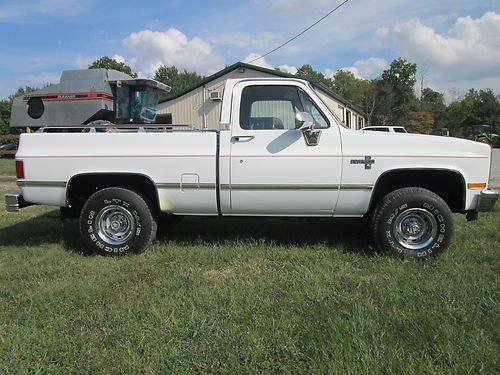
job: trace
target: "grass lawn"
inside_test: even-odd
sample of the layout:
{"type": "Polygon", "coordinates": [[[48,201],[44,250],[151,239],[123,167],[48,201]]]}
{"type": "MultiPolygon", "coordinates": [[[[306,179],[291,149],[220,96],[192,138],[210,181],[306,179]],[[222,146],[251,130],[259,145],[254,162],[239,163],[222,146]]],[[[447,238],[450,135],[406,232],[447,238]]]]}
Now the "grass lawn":
{"type": "Polygon", "coordinates": [[[450,248],[438,258],[425,262],[403,261],[371,253],[364,226],[354,221],[319,221],[186,219],[174,228],[162,228],[153,247],[142,255],[113,258],[86,255],[80,252],[78,226],[75,220],[60,221],[58,211],[48,207],[30,207],[16,214],[0,213],[0,374],[40,373],[45,374],[117,374],[244,373],[429,374],[494,374],[499,370],[500,334],[499,284],[500,256],[500,204],[494,212],[481,215],[479,221],[466,223],[464,216],[456,215],[455,238],[450,248]]]}
{"type": "Polygon", "coordinates": [[[14,160],[10,159],[0,158],[0,176],[14,176],[16,175],[15,164],[14,160]]]}

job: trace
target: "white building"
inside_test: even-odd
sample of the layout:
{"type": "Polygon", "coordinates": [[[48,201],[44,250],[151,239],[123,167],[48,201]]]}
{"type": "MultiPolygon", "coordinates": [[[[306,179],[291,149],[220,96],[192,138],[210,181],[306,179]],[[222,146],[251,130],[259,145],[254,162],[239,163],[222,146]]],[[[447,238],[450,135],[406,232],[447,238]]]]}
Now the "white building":
{"type": "MultiPolygon", "coordinates": [[[[160,102],[158,113],[167,117],[169,122],[175,124],[192,124],[200,128],[211,129],[218,129],[220,116],[222,93],[227,79],[246,78],[275,77],[297,78],[298,77],[276,70],[272,70],[249,64],[238,62],[204,79],[200,83],[185,90],[172,97],[160,102]]],[[[316,92],[329,108],[349,127],[353,129],[359,129],[365,126],[366,118],[362,111],[328,88],[315,82],[311,82],[316,92]]]]}

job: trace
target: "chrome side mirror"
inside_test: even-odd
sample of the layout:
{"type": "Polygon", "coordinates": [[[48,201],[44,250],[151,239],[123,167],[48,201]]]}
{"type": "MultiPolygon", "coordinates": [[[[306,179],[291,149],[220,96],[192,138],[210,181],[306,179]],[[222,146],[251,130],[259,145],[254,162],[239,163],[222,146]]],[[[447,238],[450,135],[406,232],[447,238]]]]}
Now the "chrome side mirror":
{"type": "Polygon", "coordinates": [[[295,118],[295,128],[301,130],[312,129],[314,126],[314,120],[311,114],[307,112],[297,112],[295,118]]]}
{"type": "Polygon", "coordinates": [[[298,112],[295,117],[295,121],[296,129],[301,130],[304,137],[305,141],[308,146],[315,146],[319,144],[319,140],[321,135],[321,130],[314,129],[314,120],[311,114],[307,112],[298,112]]]}

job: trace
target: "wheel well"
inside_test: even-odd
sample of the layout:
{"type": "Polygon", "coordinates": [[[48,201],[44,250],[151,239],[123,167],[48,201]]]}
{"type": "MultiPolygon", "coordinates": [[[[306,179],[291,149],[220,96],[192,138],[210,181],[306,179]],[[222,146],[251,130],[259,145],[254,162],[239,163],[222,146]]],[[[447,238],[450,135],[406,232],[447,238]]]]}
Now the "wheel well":
{"type": "Polygon", "coordinates": [[[370,212],[372,212],[383,197],[390,192],[405,187],[420,187],[431,191],[440,196],[448,205],[452,212],[463,212],[465,205],[465,182],[463,177],[459,172],[448,170],[393,170],[385,173],[379,177],[375,186],[370,205],[370,212]]]}
{"type": "Polygon", "coordinates": [[[96,173],[94,174],[85,174],[74,176],[69,180],[66,196],[69,207],[76,209],[81,209],[87,200],[91,196],[96,192],[105,188],[112,187],[122,187],[131,189],[141,194],[151,207],[159,213],[159,201],[156,186],[150,178],[144,175],[138,174],[108,174],[96,173]]]}

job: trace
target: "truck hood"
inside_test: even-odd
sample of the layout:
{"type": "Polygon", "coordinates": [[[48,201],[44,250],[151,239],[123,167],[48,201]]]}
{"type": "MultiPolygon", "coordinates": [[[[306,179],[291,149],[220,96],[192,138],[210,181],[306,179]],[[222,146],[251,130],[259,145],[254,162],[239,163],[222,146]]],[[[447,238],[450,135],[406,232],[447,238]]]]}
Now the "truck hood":
{"type": "Polygon", "coordinates": [[[492,148],[488,145],[473,141],[458,138],[415,134],[390,134],[360,131],[348,131],[343,134],[343,155],[399,156],[432,157],[490,157],[492,148]]]}

